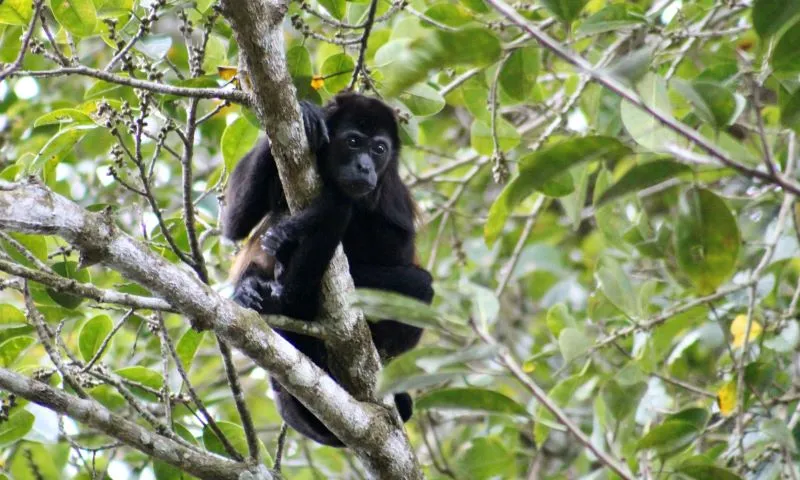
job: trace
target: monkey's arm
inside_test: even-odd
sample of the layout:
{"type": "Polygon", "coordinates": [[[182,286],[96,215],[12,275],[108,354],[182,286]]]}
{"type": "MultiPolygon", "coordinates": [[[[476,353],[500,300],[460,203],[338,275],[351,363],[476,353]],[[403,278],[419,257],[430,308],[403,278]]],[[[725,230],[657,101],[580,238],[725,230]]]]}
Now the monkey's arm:
{"type": "MultiPolygon", "coordinates": [[[[276,163],[271,151],[270,139],[264,138],[238,162],[229,179],[226,197],[226,205],[222,215],[222,228],[224,236],[233,240],[245,238],[264,216],[279,204],[285,204],[284,192],[279,178],[276,163]]],[[[322,109],[311,103],[302,100],[300,103],[305,131],[311,150],[315,153],[328,142],[328,133],[322,109]]]]}
{"type": "Polygon", "coordinates": [[[283,313],[299,319],[313,320],[317,311],[322,278],[347,227],[352,213],[352,201],[328,190],[323,190],[322,194],[305,210],[298,215],[285,219],[270,229],[262,238],[262,248],[276,259],[276,273],[279,268],[286,270],[276,275],[283,313]]]}

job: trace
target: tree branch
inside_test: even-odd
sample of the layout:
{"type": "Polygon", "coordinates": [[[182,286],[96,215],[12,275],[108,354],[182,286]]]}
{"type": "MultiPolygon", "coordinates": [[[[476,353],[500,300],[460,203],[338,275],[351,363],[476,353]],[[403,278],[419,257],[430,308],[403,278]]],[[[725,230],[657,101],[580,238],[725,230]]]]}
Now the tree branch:
{"type": "Polygon", "coordinates": [[[238,480],[249,477],[255,480],[269,480],[273,477],[264,465],[251,466],[241,463],[237,463],[208,452],[199,453],[185,447],[179,443],[164,437],[108,410],[97,402],[89,399],[81,399],[49,386],[45,383],[22,376],[9,370],[0,368],[0,387],[32,402],[74,419],[99,430],[150,456],[160,459],[182,470],[200,478],[212,480],[238,480]]]}
{"type": "Polygon", "coordinates": [[[750,168],[734,160],[726,153],[693,129],[644,103],[638,94],[611,76],[595,68],[585,59],[562,45],[527,20],[509,5],[502,0],[487,0],[499,13],[533,37],[545,48],[591,77],[596,82],[610,90],[650,115],[666,127],[676,132],[707,153],[717,161],[740,172],[745,175],[753,177],[768,183],[779,185],[783,189],[796,195],[800,194],[800,184],[784,175],[773,175],[767,172],[750,168]]]}
{"type": "Polygon", "coordinates": [[[283,338],[267,327],[258,314],[222,297],[192,274],[168,262],[141,243],[119,231],[110,217],[103,213],[91,213],[37,183],[0,184],[0,229],[35,234],[59,235],[72,244],[80,253],[83,263],[102,263],[152,291],[162,298],[169,298],[172,306],[192,320],[195,325],[213,329],[216,334],[268,371],[344,442],[352,448],[375,477],[389,479],[412,479],[421,478],[417,463],[401,425],[392,411],[370,403],[359,402],[335,381],[283,338]]]}
{"type": "Polygon", "coordinates": [[[249,101],[247,95],[240,91],[226,88],[204,88],[180,87],[158,82],[142,80],[110,73],[103,70],[96,69],[81,65],[50,70],[30,71],[16,71],[11,74],[15,76],[46,77],[53,77],[73,75],[83,75],[112,83],[150,91],[157,93],[194,98],[227,100],[238,104],[247,105],[249,101]]]}

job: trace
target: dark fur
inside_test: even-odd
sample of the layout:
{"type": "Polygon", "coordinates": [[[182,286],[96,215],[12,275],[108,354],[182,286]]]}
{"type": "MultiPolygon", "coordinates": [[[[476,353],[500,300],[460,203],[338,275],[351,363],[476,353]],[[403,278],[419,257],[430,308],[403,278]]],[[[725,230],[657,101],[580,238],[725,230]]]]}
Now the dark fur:
{"type": "MultiPolygon", "coordinates": [[[[433,297],[432,278],[428,272],[414,264],[415,208],[408,188],[401,181],[398,171],[399,141],[397,124],[393,111],[379,100],[352,93],[338,95],[322,110],[309,103],[301,103],[306,131],[311,146],[317,155],[317,166],[323,181],[323,192],[306,210],[288,218],[286,202],[268,140],[264,140],[242,159],[231,176],[223,218],[223,235],[234,240],[244,238],[268,213],[272,220],[263,222],[244,249],[234,268],[236,285],[234,301],[263,313],[277,313],[312,322],[318,313],[321,280],[338,244],[342,242],[355,285],[397,292],[430,303],[433,297]],[[390,143],[386,159],[374,161],[378,184],[366,195],[355,199],[347,185],[342,185],[341,177],[357,157],[347,151],[338,134],[353,130],[370,138],[389,137],[390,143]]],[[[301,433],[323,444],[337,446],[343,445],[322,423],[273,379],[279,412],[287,423],[301,433]]],[[[387,319],[369,324],[373,341],[383,359],[388,359],[411,349],[418,343],[423,330],[387,319]]],[[[277,331],[328,373],[326,348],[320,340],[291,332],[277,331]]],[[[406,392],[395,395],[396,406],[404,422],[412,415],[412,399],[406,392]]]]}

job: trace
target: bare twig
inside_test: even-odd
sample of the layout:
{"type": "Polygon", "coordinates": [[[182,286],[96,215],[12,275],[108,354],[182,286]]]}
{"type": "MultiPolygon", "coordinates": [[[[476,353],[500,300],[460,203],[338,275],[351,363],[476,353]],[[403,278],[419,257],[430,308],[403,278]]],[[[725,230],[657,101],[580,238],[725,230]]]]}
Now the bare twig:
{"type": "Polygon", "coordinates": [[[348,87],[350,90],[354,89],[360,73],[367,77],[368,74],[365,65],[365,59],[368,42],[372,27],[375,21],[375,16],[378,0],[371,0],[363,33],[361,39],[361,44],[357,61],[353,71],[352,77],[348,87]]]}
{"type": "Polygon", "coordinates": [[[22,65],[24,59],[29,49],[31,41],[35,30],[36,22],[39,17],[44,1],[42,0],[35,0],[33,6],[33,12],[28,27],[23,36],[20,49],[14,61],[0,72],[0,83],[10,75],[16,72],[22,65]]]}
{"type": "Polygon", "coordinates": [[[505,348],[498,344],[499,343],[471,318],[470,322],[477,335],[486,343],[499,348],[498,359],[519,382],[533,395],[537,402],[551,412],[558,422],[566,428],[583,446],[594,454],[601,463],[613,471],[621,478],[627,480],[634,480],[634,476],[628,471],[627,467],[618,460],[594,444],[590,439],[547,394],[547,393],[526,374],[518,363],[505,348]]]}
{"type": "Polygon", "coordinates": [[[49,70],[27,71],[18,71],[12,72],[14,76],[46,77],[57,77],[75,75],[83,75],[116,84],[150,91],[156,93],[192,98],[228,100],[233,103],[249,105],[249,97],[241,91],[228,88],[201,88],[179,87],[163,83],[138,79],[114,74],[82,65],[78,65],[49,70]]]}

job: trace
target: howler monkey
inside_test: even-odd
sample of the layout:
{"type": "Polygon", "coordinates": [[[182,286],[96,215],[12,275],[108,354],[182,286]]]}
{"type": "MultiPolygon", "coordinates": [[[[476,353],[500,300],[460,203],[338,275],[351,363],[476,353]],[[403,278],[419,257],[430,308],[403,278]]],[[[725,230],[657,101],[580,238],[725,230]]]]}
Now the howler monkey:
{"type": "MultiPolygon", "coordinates": [[[[258,225],[236,261],[232,273],[235,282],[234,301],[265,314],[280,314],[313,322],[319,309],[321,280],[338,244],[342,242],[355,286],[386,290],[407,295],[430,304],[433,294],[431,274],[415,264],[415,207],[409,191],[399,176],[398,161],[400,146],[397,121],[392,109],[380,100],[353,93],[338,94],[322,109],[306,102],[301,102],[305,130],[323,183],[322,191],[309,207],[294,216],[290,216],[268,139],[263,140],[238,163],[230,178],[222,220],[224,236],[236,240],[243,238],[258,225]]],[[[334,435],[296,399],[272,379],[279,411],[286,423],[313,440],[330,446],[344,446],[334,435]]],[[[388,359],[411,349],[418,343],[423,330],[384,318],[369,325],[373,341],[383,360],[388,359]]],[[[276,330],[329,374],[327,351],[322,340],[293,332],[276,330]]],[[[412,399],[407,393],[395,394],[395,403],[404,422],[412,415],[412,399]]]]}

